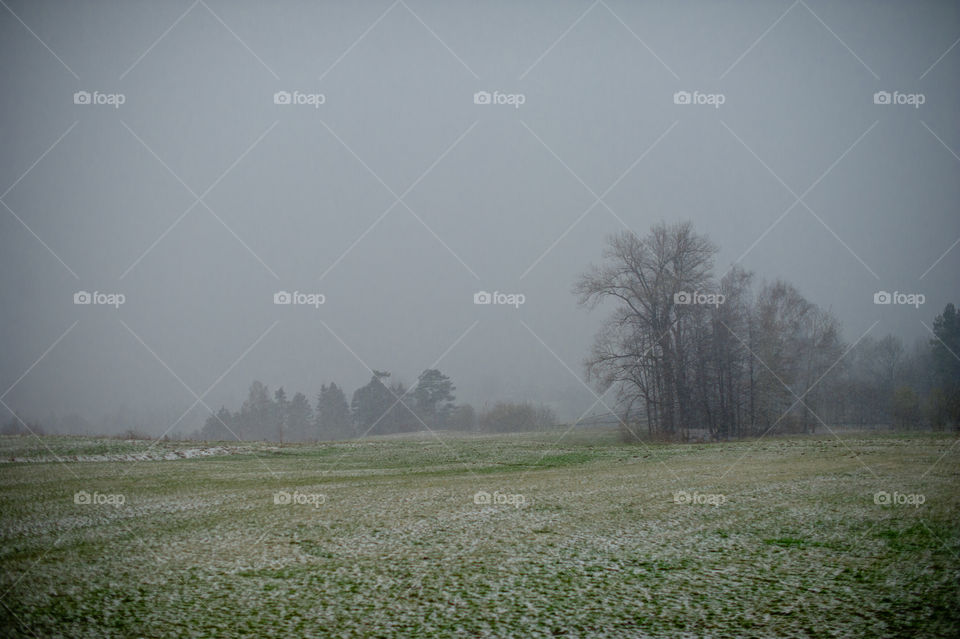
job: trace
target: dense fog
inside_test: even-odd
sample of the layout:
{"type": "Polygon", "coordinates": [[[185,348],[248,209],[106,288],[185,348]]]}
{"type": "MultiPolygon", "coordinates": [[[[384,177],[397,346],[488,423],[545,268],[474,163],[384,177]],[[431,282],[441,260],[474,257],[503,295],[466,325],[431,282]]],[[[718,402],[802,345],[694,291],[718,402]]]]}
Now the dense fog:
{"type": "Polygon", "coordinates": [[[0,327],[0,385],[4,414],[56,430],[184,435],[200,430],[216,410],[240,411],[254,381],[316,403],[320,390],[336,383],[348,401],[380,370],[407,391],[424,371],[438,369],[455,384],[455,404],[470,404],[478,415],[502,404],[521,405],[565,424],[623,409],[586,375],[595,340],[616,305],[605,299],[594,309],[579,303],[576,287],[617,233],[645,237],[655,225],[685,222],[716,246],[709,280],[717,283],[735,267],[752,272],[754,291],[781,280],[833,321],[837,343],[825,352],[829,364],[857,340],[896,336],[906,353],[928,345],[935,317],[958,298],[960,219],[957,8],[954,4],[705,4],[693,12],[655,4],[558,2],[548,6],[460,2],[302,3],[46,3],[10,1],[0,12],[0,327]],[[874,303],[881,292],[891,293],[891,304],[874,303]]]}

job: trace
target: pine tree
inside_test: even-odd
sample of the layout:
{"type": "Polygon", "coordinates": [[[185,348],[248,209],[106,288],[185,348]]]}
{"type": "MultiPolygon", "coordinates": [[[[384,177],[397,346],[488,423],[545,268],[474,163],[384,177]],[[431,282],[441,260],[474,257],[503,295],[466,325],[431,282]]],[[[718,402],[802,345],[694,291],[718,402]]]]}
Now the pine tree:
{"type": "Polygon", "coordinates": [[[353,435],[353,422],[349,406],[344,393],[334,382],[328,386],[323,385],[317,399],[317,407],[315,413],[315,436],[322,439],[343,439],[353,435]]]}
{"type": "Polygon", "coordinates": [[[303,393],[297,392],[289,403],[287,409],[286,422],[286,426],[288,430],[288,438],[294,441],[303,441],[316,440],[316,435],[312,432],[313,412],[309,402],[303,393]]]}

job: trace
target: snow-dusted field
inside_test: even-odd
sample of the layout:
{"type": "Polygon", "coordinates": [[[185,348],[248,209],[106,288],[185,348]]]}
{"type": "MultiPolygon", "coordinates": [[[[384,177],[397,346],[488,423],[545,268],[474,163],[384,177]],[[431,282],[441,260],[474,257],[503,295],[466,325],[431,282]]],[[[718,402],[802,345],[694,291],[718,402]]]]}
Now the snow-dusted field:
{"type": "Polygon", "coordinates": [[[0,635],[29,637],[444,636],[778,637],[783,636],[959,636],[960,625],[960,446],[951,435],[856,434],[699,445],[621,445],[608,436],[550,434],[499,437],[429,436],[308,445],[161,443],[142,456],[151,443],[75,438],[0,438],[0,559],[0,635]]]}

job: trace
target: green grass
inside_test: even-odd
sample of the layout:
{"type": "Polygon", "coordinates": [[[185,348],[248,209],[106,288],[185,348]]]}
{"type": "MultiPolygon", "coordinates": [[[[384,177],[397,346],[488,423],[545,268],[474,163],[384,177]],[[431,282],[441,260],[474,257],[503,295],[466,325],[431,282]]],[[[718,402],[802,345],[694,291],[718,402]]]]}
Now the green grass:
{"type": "MultiPolygon", "coordinates": [[[[620,444],[612,433],[573,432],[491,436],[412,436],[315,445],[235,444],[231,455],[154,461],[56,462],[52,455],[121,455],[143,451],[149,443],[77,437],[0,438],[0,459],[31,458],[31,463],[0,463],[0,635],[29,637],[354,636],[740,636],[960,636],[960,448],[950,436],[925,433],[797,437],[706,445],[620,444]],[[274,504],[276,491],[323,494],[323,504],[274,504]],[[123,494],[124,505],[74,504],[74,493],[123,494]],[[923,505],[877,505],[876,492],[924,495],[923,505]],[[523,506],[474,503],[477,491],[504,498],[522,494],[523,506]],[[721,504],[675,502],[675,492],[725,498],[721,504]]],[[[163,442],[163,452],[202,447],[197,443],[163,442]]]]}

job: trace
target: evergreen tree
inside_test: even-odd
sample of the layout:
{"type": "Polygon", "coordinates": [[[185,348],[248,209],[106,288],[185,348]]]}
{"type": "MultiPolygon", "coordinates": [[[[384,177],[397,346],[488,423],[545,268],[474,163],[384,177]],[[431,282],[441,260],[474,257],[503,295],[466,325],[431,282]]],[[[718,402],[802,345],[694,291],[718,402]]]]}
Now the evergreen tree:
{"type": "Polygon", "coordinates": [[[413,399],[413,405],[417,413],[426,424],[432,427],[442,427],[446,425],[452,403],[455,398],[452,393],[456,389],[448,377],[436,369],[429,369],[422,372],[418,379],[417,385],[411,394],[413,399]]]}
{"type": "Polygon", "coordinates": [[[274,398],[272,416],[272,420],[275,430],[277,441],[282,443],[288,428],[287,422],[288,418],[288,410],[289,404],[284,390],[281,386],[274,394],[274,398]]]}
{"type": "Polygon", "coordinates": [[[316,433],[312,431],[313,417],[313,411],[307,398],[303,393],[297,392],[287,406],[286,422],[286,426],[288,430],[288,438],[293,441],[308,441],[317,439],[316,433]]]}
{"type": "Polygon", "coordinates": [[[349,407],[344,393],[334,382],[328,386],[323,385],[317,399],[317,407],[315,413],[315,432],[317,437],[323,439],[344,439],[353,435],[353,422],[349,407]]]}
{"type": "Polygon", "coordinates": [[[268,388],[262,383],[254,380],[250,387],[247,398],[242,406],[238,422],[239,429],[237,433],[243,440],[266,438],[272,434],[268,435],[268,430],[272,424],[273,410],[273,402],[271,401],[268,388]]]}
{"type": "Polygon", "coordinates": [[[936,388],[931,398],[935,425],[941,426],[945,423],[956,429],[960,429],[960,314],[952,303],[948,303],[942,314],[935,318],[933,326],[934,338],[930,340],[933,356],[936,388]]]}
{"type": "Polygon", "coordinates": [[[384,420],[385,426],[382,432],[395,433],[416,431],[422,429],[423,425],[422,421],[414,412],[411,406],[412,400],[408,391],[402,382],[397,382],[389,387],[390,399],[387,416],[384,420]]]}
{"type": "Polygon", "coordinates": [[[369,383],[355,391],[351,403],[351,407],[360,435],[373,434],[381,434],[389,431],[385,423],[391,406],[396,400],[381,379],[389,377],[390,373],[375,370],[369,383]]]}
{"type": "Polygon", "coordinates": [[[231,431],[236,431],[235,417],[229,410],[222,406],[215,414],[211,414],[207,419],[201,431],[201,436],[204,440],[213,441],[234,440],[235,436],[231,431]]]}

